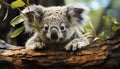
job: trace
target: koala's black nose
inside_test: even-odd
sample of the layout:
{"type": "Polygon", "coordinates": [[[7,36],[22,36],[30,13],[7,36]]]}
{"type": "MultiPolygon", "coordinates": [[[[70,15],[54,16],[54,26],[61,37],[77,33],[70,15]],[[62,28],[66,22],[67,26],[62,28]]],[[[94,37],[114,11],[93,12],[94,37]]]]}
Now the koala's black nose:
{"type": "Polygon", "coordinates": [[[57,40],[58,38],[58,32],[57,28],[51,28],[51,34],[50,39],[53,40],[57,40]]]}

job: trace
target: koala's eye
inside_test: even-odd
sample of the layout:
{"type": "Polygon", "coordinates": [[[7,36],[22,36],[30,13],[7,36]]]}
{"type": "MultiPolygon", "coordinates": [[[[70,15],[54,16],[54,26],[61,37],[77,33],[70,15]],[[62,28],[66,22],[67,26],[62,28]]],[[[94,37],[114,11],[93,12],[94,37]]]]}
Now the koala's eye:
{"type": "Polygon", "coordinates": [[[60,29],[63,30],[65,29],[65,25],[63,24],[61,24],[60,29]]]}
{"type": "Polygon", "coordinates": [[[45,30],[49,30],[47,29],[49,28],[47,24],[45,24],[44,27],[45,30]]]}

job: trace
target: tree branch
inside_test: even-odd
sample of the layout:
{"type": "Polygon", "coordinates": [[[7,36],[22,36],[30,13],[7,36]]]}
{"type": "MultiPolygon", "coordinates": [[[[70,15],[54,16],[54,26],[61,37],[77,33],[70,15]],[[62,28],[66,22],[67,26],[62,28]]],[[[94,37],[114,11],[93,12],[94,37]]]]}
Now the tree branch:
{"type": "MultiPolygon", "coordinates": [[[[48,50],[37,52],[23,49],[17,50],[4,50],[1,54],[0,59],[7,61],[14,65],[14,66],[19,68],[22,67],[28,69],[30,68],[28,67],[33,67],[33,68],[35,67],[40,68],[38,67],[51,68],[62,68],[63,66],[67,68],[71,68],[71,67],[76,68],[78,68],[76,67],[81,68],[91,67],[93,68],[97,66],[95,65],[99,66],[103,65],[103,67],[110,67],[107,65],[111,64],[111,60],[112,61],[112,65],[109,66],[111,66],[118,65],[119,67],[120,62],[117,60],[120,60],[120,58],[117,57],[120,57],[119,48],[120,50],[120,39],[117,40],[111,41],[106,41],[99,44],[94,44],[87,46],[83,48],[82,49],[82,50],[75,52],[67,52],[63,50],[59,51],[53,50],[48,50]],[[116,59],[117,58],[119,59],[116,59]]],[[[96,68],[98,69],[101,67],[96,68]]]]}

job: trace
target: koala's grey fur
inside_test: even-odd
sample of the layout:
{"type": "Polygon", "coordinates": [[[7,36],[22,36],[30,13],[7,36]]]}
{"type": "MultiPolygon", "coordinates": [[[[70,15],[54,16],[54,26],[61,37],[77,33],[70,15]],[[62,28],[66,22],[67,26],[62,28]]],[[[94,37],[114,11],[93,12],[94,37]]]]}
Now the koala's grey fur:
{"type": "Polygon", "coordinates": [[[31,38],[30,37],[27,41],[25,45],[26,49],[31,49],[33,50],[37,48],[41,49],[46,46],[50,46],[51,44],[51,47],[54,46],[60,45],[62,47],[63,44],[65,48],[67,50],[72,50],[74,51],[81,48],[83,46],[85,46],[89,44],[89,43],[88,39],[83,36],[79,30],[80,24],[81,26],[83,22],[84,23],[87,18],[86,15],[86,8],[82,7],[78,5],[61,6],[53,7],[44,7],[40,5],[32,5],[30,6],[25,8],[22,12],[24,14],[20,14],[23,16],[26,15],[24,23],[26,32],[34,33],[34,34],[31,38]],[[33,16],[31,17],[29,16],[33,14],[35,16],[37,21],[39,25],[38,24],[39,28],[39,31],[35,30],[30,24],[34,24],[36,21],[35,22],[33,16]]]}

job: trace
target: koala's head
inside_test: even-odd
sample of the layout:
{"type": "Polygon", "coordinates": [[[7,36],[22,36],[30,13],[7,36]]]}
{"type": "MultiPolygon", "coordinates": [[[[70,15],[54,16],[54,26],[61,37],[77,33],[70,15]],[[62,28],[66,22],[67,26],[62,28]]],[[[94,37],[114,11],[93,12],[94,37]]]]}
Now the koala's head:
{"type": "Polygon", "coordinates": [[[54,7],[43,7],[39,5],[40,6],[34,5],[30,6],[29,7],[24,9],[22,12],[26,15],[28,16],[25,20],[24,25],[25,23],[26,30],[32,32],[30,31],[34,32],[32,31],[36,32],[35,29],[34,29],[28,24],[33,23],[35,22],[33,16],[32,17],[29,15],[33,14],[36,18],[37,22],[38,22],[40,31],[38,32],[41,38],[46,41],[46,40],[54,43],[59,42],[61,42],[65,40],[69,39],[73,36],[75,28],[74,30],[74,27],[76,27],[83,22],[85,18],[84,17],[85,12],[86,14],[86,9],[82,8],[83,7],[76,5],[78,6],[72,6],[74,5],[68,6],[64,6],[60,7],[62,6],[54,7]]]}

